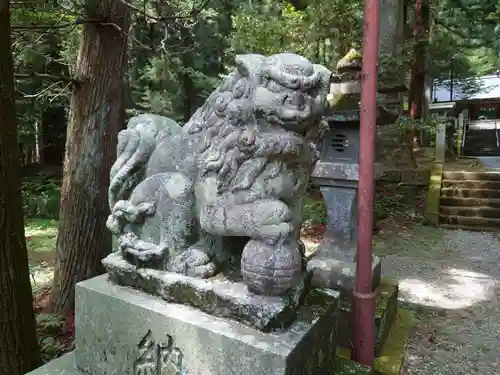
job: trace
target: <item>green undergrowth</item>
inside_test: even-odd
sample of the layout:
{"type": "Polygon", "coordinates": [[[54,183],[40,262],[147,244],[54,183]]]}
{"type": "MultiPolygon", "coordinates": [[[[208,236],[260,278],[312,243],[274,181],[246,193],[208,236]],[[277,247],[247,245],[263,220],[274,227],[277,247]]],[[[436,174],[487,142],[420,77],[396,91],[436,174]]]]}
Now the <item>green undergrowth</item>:
{"type": "MultiPolygon", "coordinates": [[[[392,218],[407,220],[417,223],[423,222],[423,205],[426,195],[426,191],[422,187],[387,183],[381,183],[377,185],[377,191],[374,203],[374,215],[376,221],[392,218]]],[[[304,224],[311,226],[327,223],[327,211],[321,194],[317,188],[311,188],[304,200],[303,212],[304,224]]]]}
{"type": "Polygon", "coordinates": [[[24,178],[21,186],[23,198],[23,209],[25,217],[31,218],[34,217],[38,218],[57,219],[59,215],[60,199],[60,192],[61,182],[60,178],[52,173],[45,172],[41,172],[36,175],[24,178]]]}
{"type": "Polygon", "coordinates": [[[45,313],[40,313],[36,315],[37,335],[41,354],[43,362],[47,362],[57,357],[66,352],[67,346],[63,339],[59,337],[64,334],[65,324],[64,326],[64,321],[55,314],[45,313]]]}
{"type": "Polygon", "coordinates": [[[28,253],[28,257],[33,291],[36,293],[52,281],[53,267],[55,260],[55,254],[57,234],[57,221],[52,219],[29,218],[25,222],[25,234],[28,253]]]}
{"type": "Polygon", "coordinates": [[[413,220],[419,222],[423,220],[422,207],[423,202],[425,199],[425,192],[421,187],[415,186],[410,186],[388,183],[380,183],[377,187],[377,192],[374,204],[374,209],[377,220],[382,220],[391,217],[397,217],[401,219],[413,220]]]}
{"type": "Polygon", "coordinates": [[[313,197],[308,196],[304,198],[303,214],[304,220],[304,225],[308,226],[312,226],[320,224],[326,224],[327,218],[326,208],[324,204],[323,200],[313,198],[313,197]]]}
{"type": "Polygon", "coordinates": [[[31,252],[41,253],[53,251],[55,250],[55,243],[57,235],[57,220],[47,219],[31,218],[33,219],[27,219],[25,225],[25,233],[28,251],[31,252]]]}

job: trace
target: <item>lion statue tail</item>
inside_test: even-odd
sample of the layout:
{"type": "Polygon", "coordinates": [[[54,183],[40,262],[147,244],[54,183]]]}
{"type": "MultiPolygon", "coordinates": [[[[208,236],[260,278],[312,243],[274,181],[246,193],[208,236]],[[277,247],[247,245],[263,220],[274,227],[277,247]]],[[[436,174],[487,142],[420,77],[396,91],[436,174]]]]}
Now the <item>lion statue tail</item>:
{"type": "Polygon", "coordinates": [[[151,114],[143,114],[133,117],[128,121],[127,128],[121,131],[118,136],[117,158],[110,171],[110,184],[108,192],[108,201],[111,211],[118,200],[127,200],[133,190],[143,179],[147,164],[149,159],[159,143],[166,138],[181,132],[181,127],[178,123],[171,119],[163,116],[151,114]]]}

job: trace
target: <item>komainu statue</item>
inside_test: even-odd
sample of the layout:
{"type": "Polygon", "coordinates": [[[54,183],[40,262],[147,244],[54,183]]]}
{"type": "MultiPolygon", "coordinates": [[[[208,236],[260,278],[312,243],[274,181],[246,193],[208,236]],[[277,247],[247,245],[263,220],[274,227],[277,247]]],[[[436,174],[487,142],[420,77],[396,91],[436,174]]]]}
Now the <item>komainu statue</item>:
{"type": "Polygon", "coordinates": [[[317,144],[324,136],[329,126],[321,120],[327,104],[331,71],[296,54],[284,53],[267,57],[255,54],[236,56],[236,68],[209,97],[183,127],[170,119],[155,115],[139,115],[130,120],[126,129],[119,134],[118,156],[110,175],[109,202],[111,212],[106,226],[116,237],[123,259],[139,268],[157,269],[202,278],[210,278],[223,269],[234,265],[241,270],[242,280],[254,294],[272,296],[283,295],[301,280],[304,270],[304,250],[299,235],[302,218],[302,198],[318,156],[317,144]]]}

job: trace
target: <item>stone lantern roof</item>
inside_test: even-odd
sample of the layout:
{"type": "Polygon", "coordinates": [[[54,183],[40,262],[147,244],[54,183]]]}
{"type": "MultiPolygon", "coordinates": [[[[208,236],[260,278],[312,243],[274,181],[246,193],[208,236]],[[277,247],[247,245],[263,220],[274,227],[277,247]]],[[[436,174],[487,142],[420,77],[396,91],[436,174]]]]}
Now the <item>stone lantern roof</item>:
{"type": "MultiPolygon", "coordinates": [[[[330,92],[328,96],[328,100],[332,109],[332,115],[334,118],[339,117],[348,119],[359,118],[361,94],[362,62],[362,54],[355,49],[351,49],[337,64],[336,71],[332,76],[330,87],[330,92]]],[[[380,125],[384,123],[392,123],[396,120],[397,115],[391,111],[387,111],[384,104],[380,102],[377,110],[378,114],[378,121],[380,125]]]]}

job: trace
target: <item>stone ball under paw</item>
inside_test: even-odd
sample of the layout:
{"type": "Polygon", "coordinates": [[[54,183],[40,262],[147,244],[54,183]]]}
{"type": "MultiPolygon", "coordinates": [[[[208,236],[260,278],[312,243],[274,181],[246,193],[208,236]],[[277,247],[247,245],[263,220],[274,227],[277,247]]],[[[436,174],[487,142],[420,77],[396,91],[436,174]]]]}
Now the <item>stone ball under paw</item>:
{"type": "Polygon", "coordinates": [[[302,264],[303,260],[300,252],[298,243],[293,241],[282,244],[273,245],[251,239],[246,245],[241,256],[241,271],[244,283],[248,286],[249,290],[259,295],[278,296],[284,294],[298,283],[302,276],[302,264]]]}

